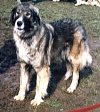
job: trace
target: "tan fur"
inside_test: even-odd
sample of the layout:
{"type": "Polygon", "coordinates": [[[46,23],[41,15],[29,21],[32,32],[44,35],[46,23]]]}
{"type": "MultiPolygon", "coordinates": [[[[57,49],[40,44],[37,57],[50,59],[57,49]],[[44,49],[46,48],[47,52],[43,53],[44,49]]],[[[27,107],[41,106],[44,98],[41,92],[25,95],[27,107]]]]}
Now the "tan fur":
{"type": "Polygon", "coordinates": [[[73,44],[70,49],[70,52],[68,58],[71,63],[69,63],[67,69],[67,73],[65,75],[65,80],[67,80],[71,75],[72,77],[72,81],[70,87],[66,90],[70,93],[72,93],[76,88],[78,84],[79,76],[79,71],[85,67],[87,62],[90,60],[89,64],[90,63],[92,63],[92,58],[90,54],[89,53],[89,49],[87,43],[86,46],[84,42],[82,42],[82,35],[80,31],[78,31],[72,35],[74,35],[74,37],[73,44]],[[89,59],[86,58],[89,57],[89,59]]]}
{"type": "Polygon", "coordinates": [[[64,76],[68,77],[64,79],[68,79],[71,75],[72,74],[73,74],[72,79],[72,81],[70,87],[66,90],[70,93],[72,93],[76,88],[78,84],[79,75],[80,65],[80,59],[79,61],[80,57],[80,53],[82,52],[81,49],[82,46],[79,44],[81,44],[82,36],[80,31],[75,32],[77,33],[74,33],[73,39],[74,37],[73,43],[71,47],[71,48],[68,59],[69,59],[72,64],[73,65],[69,65],[68,68],[67,74],[64,76]]]}
{"type": "Polygon", "coordinates": [[[82,33],[81,35],[80,31],[76,31],[78,32],[74,33],[73,37],[74,35],[74,39],[72,47],[70,52],[70,56],[75,57],[73,58],[77,58],[77,57],[80,52],[80,44],[82,37],[82,33]]]}

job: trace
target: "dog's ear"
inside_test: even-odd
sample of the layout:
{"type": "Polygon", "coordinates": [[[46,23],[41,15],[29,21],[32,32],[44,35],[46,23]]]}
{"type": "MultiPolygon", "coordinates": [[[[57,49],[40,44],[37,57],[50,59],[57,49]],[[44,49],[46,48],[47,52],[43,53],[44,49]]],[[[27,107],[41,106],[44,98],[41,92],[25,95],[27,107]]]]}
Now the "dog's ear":
{"type": "Polygon", "coordinates": [[[15,16],[17,7],[14,7],[11,12],[10,19],[10,21],[14,27],[15,22],[15,18],[16,14],[15,16]]]}
{"type": "Polygon", "coordinates": [[[32,10],[33,22],[37,22],[35,23],[40,24],[41,19],[39,13],[39,9],[38,8],[33,6],[32,10]]]}

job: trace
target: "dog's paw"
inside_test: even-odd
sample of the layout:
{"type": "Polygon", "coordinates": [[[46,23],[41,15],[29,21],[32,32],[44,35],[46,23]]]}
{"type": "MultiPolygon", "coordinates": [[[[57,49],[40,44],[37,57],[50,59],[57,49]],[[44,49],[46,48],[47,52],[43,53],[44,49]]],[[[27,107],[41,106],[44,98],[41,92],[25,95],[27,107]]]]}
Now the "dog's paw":
{"type": "Polygon", "coordinates": [[[82,4],[76,3],[75,6],[78,6],[82,4]]]}
{"type": "Polygon", "coordinates": [[[74,87],[70,86],[67,90],[68,93],[73,93],[76,89],[76,87],[74,87]]]}
{"type": "Polygon", "coordinates": [[[67,81],[69,79],[65,76],[64,80],[67,81]]]}
{"type": "Polygon", "coordinates": [[[64,80],[67,81],[70,77],[72,75],[66,74],[64,80]]]}
{"type": "Polygon", "coordinates": [[[76,7],[80,5],[79,4],[75,4],[76,7]]]}
{"type": "Polygon", "coordinates": [[[20,100],[20,101],[24,100],[25,96],[16,95],[14,98],[14,100],[20,100]]]}
{"type": "Polygon", "coordinates": [[[55,2],[59,2],[61,0],[52,0],[55,2]]]}
{"type": "Polygon", "coordinates": [[[32,107],[33,106],[37,106],[41,103],[45,101],[42,99],[33,99],[31,102],[32,107]]]}

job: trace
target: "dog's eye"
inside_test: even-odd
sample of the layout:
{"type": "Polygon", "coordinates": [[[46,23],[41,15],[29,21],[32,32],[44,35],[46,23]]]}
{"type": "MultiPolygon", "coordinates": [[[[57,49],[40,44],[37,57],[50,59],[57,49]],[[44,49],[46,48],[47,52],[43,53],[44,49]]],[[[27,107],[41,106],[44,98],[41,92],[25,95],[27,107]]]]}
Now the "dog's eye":
{"type": "Polygon", "coordinates": [[[20,13],[21,12],[16,12],[16,16],[18,16],[20,13]]]}
{"type": "Polygon", "coordinates": [[[26,15],[29,19],[31,15],[31,13],[26,13],[26,15]]]}

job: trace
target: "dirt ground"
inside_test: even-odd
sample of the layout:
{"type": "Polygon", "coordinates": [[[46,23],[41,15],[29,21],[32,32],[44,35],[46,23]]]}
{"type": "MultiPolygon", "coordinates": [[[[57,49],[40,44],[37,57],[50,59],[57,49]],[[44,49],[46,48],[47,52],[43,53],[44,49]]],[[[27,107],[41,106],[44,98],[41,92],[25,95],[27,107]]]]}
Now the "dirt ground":
{"type": "MultiPolygon", "coordinates": [[[[71,94],[66,93],[66,89],[69,85],[71,81],[69,78],[68,82],[64,81],[64,75],[65,71],[63,66],[57,67],[53,66],[53,70],[52,75],[48,89],[49,97],[46,98],[44,103],[43,103],[38,107],[33,107],[30,105],[30,101],[34,98],[35,92],[35,86],[36,76],[32,73],[30,82],[32,87],[31,91],[27,95],[25,100],[23,101],[14,101],[13,98],[18,92],[19,86],[19,78],[20,74],[19,69],[19,65],[17,61],[16,55],[16,51],[12,37],[12,27],[10,23],[9,22],[9,18],[10,12],[12,8],[16,3],[14,0],[5,0],[1,2],[0,3],[0,33],[0,112],[64,112],[68,112],[71,110],[98,103],[100,103],[100,51],[100,9],[96,7],[86,6],[81,6],[78,8],[75,7],[73,3],[53,3],[52,1],[48,2],[44,1],[36,4],[40,9],[41,15],[44,19],[46,21],[58,19],[65,16],[66,15],[69,17],[76,18],[80,19],[84,24],[85,25],[90,37],[89,40],[91,53],[93,57],[93,62],[91,68],[86,68],[82,71],[80,73],[80,79],[79,84],[75,92],[71,94]],[[73,12],[72,11],[73,11],[78,12],[78,14],[73,12]],[[64,12],[64,9],[66,9],[66,12],[64,12]],[[88,12],[85,10],[89,10],[88,12]],[[47,5],[50,4],[52,5],[47,5]]],[[[100,112],[99,108],[95,110],[90,111],[93,112],[100,112]]]]}

